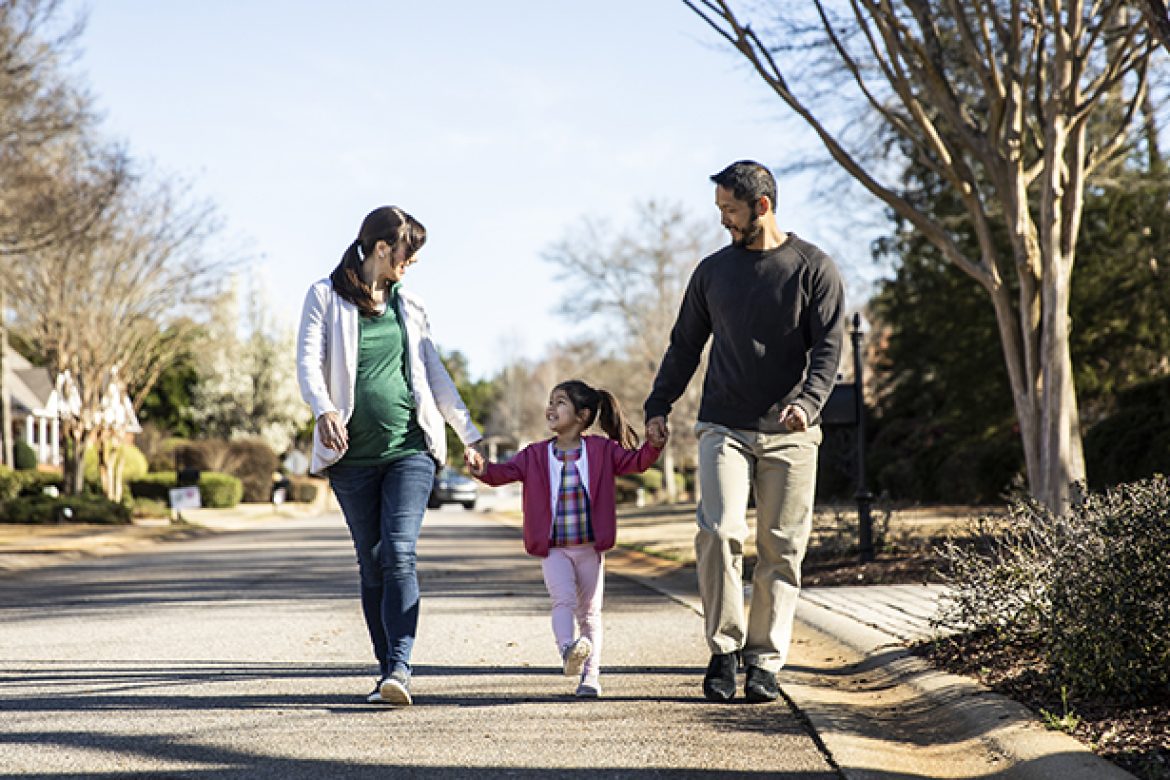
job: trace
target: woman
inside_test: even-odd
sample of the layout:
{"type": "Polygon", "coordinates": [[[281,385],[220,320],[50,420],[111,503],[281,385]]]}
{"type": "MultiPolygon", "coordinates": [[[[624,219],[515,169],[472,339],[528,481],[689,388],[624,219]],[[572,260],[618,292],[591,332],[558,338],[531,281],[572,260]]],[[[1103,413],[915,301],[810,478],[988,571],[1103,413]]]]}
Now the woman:
{"type": "Polygon", "coordinates": [[[445,422],[451,425],[467,447],[481,438],[432,341],[423,304],[401,288],[401,280],[426,238],[424,227],[398,207],[380,207],[364,219],[357,239],[348,247],[330,277],[313,284],[305,299],[298,341],[298,378],[302,395],[316,418],[310,472],[327,474],[349,528],[358,557],[362,607],[382,676],[367,701],[410,705],[410,658],[418,620],[419,589],[416,568],[416,545],[437,465],[446,462],[445,422]]]}

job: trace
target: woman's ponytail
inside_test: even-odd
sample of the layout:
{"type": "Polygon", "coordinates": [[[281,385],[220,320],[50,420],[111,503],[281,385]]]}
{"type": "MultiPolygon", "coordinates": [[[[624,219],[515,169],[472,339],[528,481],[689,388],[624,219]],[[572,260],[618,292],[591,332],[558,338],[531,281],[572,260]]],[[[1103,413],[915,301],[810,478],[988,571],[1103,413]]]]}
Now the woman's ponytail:
{"type": "Polygon", "coordinates": [[[380,310],[374,300],[372,288],[364,282],[361,273],[362,265],[373,251],[378,240],[382,240],[392,247],[405,242],[408,257],[413,257],[426,241],[426,228],[412,216],[396,206],[385,206],[370,212],[363,221],[357,238],[347,246],[338,264],[330,276],[334,290],[339,296],[355,305],[363,316],[369,317],[376,316],[380,310]]]}

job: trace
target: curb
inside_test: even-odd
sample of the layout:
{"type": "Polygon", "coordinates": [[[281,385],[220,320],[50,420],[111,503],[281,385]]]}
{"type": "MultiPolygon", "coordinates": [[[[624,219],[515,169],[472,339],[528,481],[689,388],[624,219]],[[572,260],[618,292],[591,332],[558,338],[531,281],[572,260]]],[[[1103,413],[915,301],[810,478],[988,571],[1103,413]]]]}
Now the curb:
{"type": "MultiPolygon", "coordinates": [[[[843,614],[801,599],[797,611],[792,650],[780,680],[783,695],[810,725],[831,762],[846,780],[875,780],[892,778],[957,778],[994,777],[1018,780],[1135,780],[1133,775],[1100,757],[1071,736],[1045,729],[1030,710],[1012,699],[993,692],[975,680],[941,671],[919,658],[893,636],[843,614]]],[[[620,547],[606,554],[612,573],[629,578],[701,614],[693,567],[620,547]]]]}
{"type": "MultiPolygon", "coordinates": [[[[275,518],[286,520],[315,516],[330,511],[313,505],[278,512],[265,505],[242,505],[251,509],[216,510],[212,509],[191,510],[187,513],[189,520],[183,523],[153,522],[138,522],[125,525],[99,525],[73,527],[70,533],[59,535],[30,533],[12,543],[0,542],[0,577],[22,572],[98,557],[143,551],[161,543],[188,540],[244,528],[275,518]]],[[[31,526],[39,530],[56,529],[62,526],[31,526]]]]}
{"type": "Polygon", "coordinates": [[[914,777],[979,777],[991,775],[1022,780],[1134,780],[1134,776],[1100,757],[1069,735],[1045,729],[1030,710],[1012,699],[993,692],[975,680],[941,671],[911,653],[907,647],[887,634],[834,611],[803,600],[799,603],[792,661],[823,663],[826,650],[836,650],[832,677],[801,671],[788,675],[797,679],[784,687],[795,705],[808,717],[848,780],[864,780],[910,770],[914,777]]]}
{"type": "Polygon", "coordinates": [[[197,525],[153,526],[130,525],[97,530],[90,534],[57,540],[47,539],[39,543],[29,543],[0,547],[0,577],[86,559],[147,550],[160,543],[188,540],[216,533],[216,529],[197,525]]]}

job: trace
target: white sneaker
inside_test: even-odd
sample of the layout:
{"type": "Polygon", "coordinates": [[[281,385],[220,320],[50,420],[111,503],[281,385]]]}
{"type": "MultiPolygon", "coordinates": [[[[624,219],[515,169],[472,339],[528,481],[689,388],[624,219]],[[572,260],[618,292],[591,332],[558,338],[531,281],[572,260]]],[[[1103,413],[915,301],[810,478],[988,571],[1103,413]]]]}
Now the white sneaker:
{"type": "Polygon", "coordinates": [[[562,649],[563,673],[567,676],[574,677],[580,675],[584,666],[592,651],[591,641],[582,635],[562,649]]]}
{"type": "Polygon", "coordinates": [[[409,706],[413,703],[409,688],[409,677],[401,671],[396,671],[382,680],[379,687],[380,703],[401,706],[409,706]]]}
{"type": "Polygon", "coordinates": [[[368,703],[375,704],[380,704],[384,702],[384,700],[381,694],[381,680],[377,680],[373,691],[367,695],[366,700],[368,703]]]}
{"type": "Polygon", "coordinates": [[[580,698],[598,698],[601,694],[601,688],[598,675],[587,675],[582,677],[579,685],[576,690],[575,695],[580,698]]]}

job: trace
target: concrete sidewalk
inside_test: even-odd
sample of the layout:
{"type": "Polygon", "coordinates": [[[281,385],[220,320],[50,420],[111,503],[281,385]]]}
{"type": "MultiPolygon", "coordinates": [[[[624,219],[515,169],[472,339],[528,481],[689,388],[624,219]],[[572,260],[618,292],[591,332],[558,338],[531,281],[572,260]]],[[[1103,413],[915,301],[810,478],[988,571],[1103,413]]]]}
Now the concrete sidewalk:
{"type": "MultiPolygon", "coordinates": [[[[1044,730],[1030,710],[965,678],[941,672],[908,652],[907,643],[931,636],[930,620],[944,589],[930,585],[807,588],[803,591],[792,650],[780,680],[784,697],[808,722],[842,777],[852,780],[903,778],[998,778],[1092,780],[1132,777],[1064,734],[1044,730]]],[[[55,527],[0,526],[0,575],[76,559],[80,556],[130,552],[163,541],[242,529],[272,518],[288,519],[312,511],[305,507],[260,505],[229,510],[204,510],[190,515],[191,526],[55,527]]],[[[694,516],[680,509],[620,521],[619,546],[606,557],[611,575],[627,577],[657,591],[701,614],[693,563],[694,516]],[[652,540],[656,555],[643,552],[652,540]]],[[[484,519],[519,528],[518,494],[506,490],[488,493],[481,502],[484,519]]],[[[699,680],[706,658],[695,658],[695,694],[699,696],[699,680]]]]}
{"type": "MultiPolygon", "coordinates": [[[[910,653],[908,645],[936,636],[931,623],[946,587],[938,585],[915,584],[803,588],[790,656],[779,679],[784,697],[808,719],[842,776],[850,780],[901,778],[1007,778],[1023,780],[1115,780],[1134,776],[1099,757],[1069,735],[1044,729],[1033,712],[1019,703],[991,691],[971,679],[943,672],[910,653]]],[[[655,527],[657,547],[676,551],[670,561],[629,547],[643,547],[648,529],[636,523],[626,536],[619,529],[618,548],[606,557],[610,573],[632,578],[702,613],[693,561],[694,520],[674,513],[655,527]]],[[[750,599],[750,585],[745,587],[745,598],[750,599]]],[[[701,672],[696,669],[696,690],[701,672]]]]}

